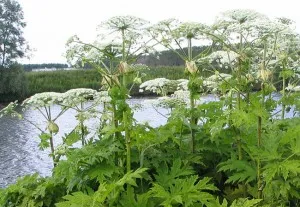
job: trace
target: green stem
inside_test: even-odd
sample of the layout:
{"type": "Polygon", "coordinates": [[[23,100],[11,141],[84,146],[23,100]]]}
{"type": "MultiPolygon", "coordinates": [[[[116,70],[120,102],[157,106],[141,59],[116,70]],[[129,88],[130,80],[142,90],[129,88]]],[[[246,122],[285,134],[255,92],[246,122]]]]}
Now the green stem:
{"type": "MultiPolygon", "coordinates": [[[[196,120],[194,115],[195,107],[195,100],[194,93],[196,92],[191,90],[190,93],[190,107],[191,113],[190,117],[191,133],[191,152],[194,153],[195,151],[195,130],[196,120]]],[[[192,39],[190,38],[188,38],[188,61],[191,61],[192,59],[192,39]]],[[[190,74],[189,77],[190,81],[194,78],[194,74],[190,74]]]]}
{"type": "MultiPolygon", "coordinates": [[[[258,199],[262,199],[262,194],[263,188],[261,174],[261,161],[258,157],[257,162],[257,193],[258,199]]],[[[257,144],[259,150],[261,148],[262,140],[262,117],[260,116],[258,116],[257,127],[257,144]]],[[[265,87],[263,82],[262,84],[262,104],[264,107],[265,97],[265,87]]]]}
{"type": "Polygon", "coordinates": [[[194,116],[195,103],[194,94],[191,90],[190,95],[190,107],[191,113],[190,117],[191,131],[191,150],[193,154],[195,151],[195,129],[194,129],[196,124],[196,120],[194,116]]]}
{"type": "MultiPolygon", "coordinates": [[[[285,77],[283,77],[282,86],[282,98],[285,98],[285,89],[286,81],[285,77]]],[[[282,104],[282,110],[281,119],[283,120],[285,118],[285,114],[286,106],[284,102],[282,104]]]]}
{"type": "Polygon", "coordinates": [[[127,156],[126,161],[127,173],[131,171],[131,141],[129,132],[128,123],[128,118],[126,112],[123,112],[123,117],[125,132],[126,149],[126,154],[127,156]]]}
{"type": "MultiPolygon", "coordinates": [[[[261,171],[261,161],[258,157],[257,162],[257,193],[258,199],[262,199],[262,195],[263,188],[262,184],[261,171]]],[[[257,127],[257,145],[258,149],[260,149],[262,144],[262,117],[260,116],[258,116],[257,127]]],[[[261,70],[264,71],[266,70],[266,59],[267,43],[268,42],[264,41],[264,49],[262,66],[261,70]]],[[[261,101],[263,108],[265,105],[265,82],[268,77],[264,77],[263,80],[261,87],[262,93],[262,103],[261,101]]]]}
{"type": "Polygon", "coordinates": [[[85,134],[84,129],[83,121],[80,121],[81,135],[82,146],[83,146],[85,145],[84,132],[85,134]]]}
{"type": "Polygon", "coordinates": [[[56,164],[54,153],[54,147],[53,138],[53,134],[51,131],[50,134],[51,135],[49,140],[51,149],[52,158],[54,166],[55,168],[56,164]]]}
{"type": "MultiPolygon", "coordinates": [[[[242,160],[242,146],[240,134],[238,134],[237,140],[238,156],[239,160],[242,160]]],[[[242,83],[241,82],[241,77],[242,65],[242,61],[240,57],[238,60],[238,67],[237,74],[238,84],[242,83]]],[[[237,109],[240,110],[241,110],[241,87],[238,87],[237,96],[237,109]]],[[[240,38],[239,49],[240,55],[242,52],[242,45],[243,43],[242,38],[242,34],[240,34],[240,38]]]]}
{"type": "MultiPolygon", "coordinates": [[[[80,122],[81,136],[82,146],[86,145],[85,144],[84,133],[84,127],[83,122],[81,119],[80,122]]],[[[83,103],[82,102],[80,103],[81,111],[83,110],[83,103]]]]}
{"type": "Polygon", "coordinates": [[[122,61],[125,61],[125,30],[123,29],[121,30],[122,38],[122,61]]]}
{"type": "MultiPolygon", "coordinates": [[[[122,34],[122,62],[125,62],[126,61],[125,50],[125,30],[123,29],[121,30],[122,34]]],[[[125,73],[122,74],[122,79],[123,87],[127,88],[126,87],[127,83],[127,74],[125,73]]]]}
{"type": "Polygon", "coordinates": [[[188,61],[191,61],[192,59],[192,39],[190,38],[188,38],[188,61]]]}
{"type": "Polygon", "coordinates": [[[262,199],[262,193],[263,189],[261,177],[261,163],[259,158],[257,161],[257,174],[258,178],[257,182],[258,190],[258,194],[257,198],[260,199],[262,199]]]}
{"type": "MultiPolygon", "coordinates": [[[[238,159],[241,160],[243,159],[242,152],[242,146],[241,137],[238,129],[237,141],[236,139],[237,143],[238,153],[238,159]]],[[[241,110],[241,93],[240,88],[239,86],[237,93],[237,109],[240,110],[241,110]]],[[[243,60],[239,59],[238,74],[237,73],[238,83],[241,83],[241,69],[242,65],[241,61],[243,60]]]]}
{"type": "MultiPolygon", "coordinates": [[[[262,189],[263,191],[262,187],[261,172],[261,162],[259,158],[257,161],[257,181],[258,195],[258,199],[261,199],[262,197],[262,189]]],[[[258,142],[257,144],[259,149],[261,145],[262,133],[262,119],[259,115],[258,120],[258,127],[257,131],[258,135],[258,142]]]]}

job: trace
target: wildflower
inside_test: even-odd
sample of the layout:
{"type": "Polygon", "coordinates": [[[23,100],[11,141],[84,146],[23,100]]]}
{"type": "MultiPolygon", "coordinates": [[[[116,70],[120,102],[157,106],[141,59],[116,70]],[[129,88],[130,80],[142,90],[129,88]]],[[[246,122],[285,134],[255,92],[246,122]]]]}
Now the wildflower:
{"type": "Polygon", "coordinates": [[[144,27],[148,24],[148,22],[140,18],[139,18],[132,16],[126,15],[128,16],[117,16],[113,17],[106,21],[99,26],[105,29],[109,29],[114,31],[127,30],[139,30],[144,27]]]}
{"type": "Polygon", "coordinates": [[[21,119],[23,118],[21,114],[20,114],[16,111],[15,110],[15,109],[18,105],[17,101],[9,103],[5,108],[3,108],[0,112],[0,119],[3,116],[7,115],[11,115],[13,117],[19,117],[17,118],[21,119]]]}
{"type": "Polygon", "coordinates": [[[97,92],[96,90],[85,88],[78,88],[76,89],[72,89],[62,94],[63,100],[61,103],[62,105],[70,107],[75,106],[81,103],[85,102],[89,99],[93,99],[97,92]]]}
{"type": "Polygon", "coordinates": [[[23,101],[22,106],[29,106],[37,108],[47,106],[52,106],[50,105],[61,103],[63,100],[63,94],[54,92],[44,92],[42,93],[38,93],[23,101]]]}
{"type": "Polygon", "coordinates": [[[269,23],[269,19],[264,15],[257,12],[253,10],[246,10],[240,9],[242,10],[231,10],[221,13],[216,19],[215,25],[225,28],[227,32],[232,33],[240,33],[245,32],[256,33],[258,28],[265,26],[269,23]]]}
{"type": "Polygon", "coordinates": [[[101,91],[97,93],[96,93],[94,97],[95,101],[98,103],[110,103],[112,99],[111,98],[108,93],[108,91],[101,91]]]}
{"type": "Polygon", "coordinates": [[[214,61],[219,61],[220,65],[221,63],[221,67],[225,64],[231,64],[235,62],[239,56],[236,52],[232,51],[216,51],[212,53],[211,54],[204,58],[202,59],[207,59],[211,64],[214,61]]]}
{"type": "Polygon", "coordinates": [[[189,80],[185,79],[180,79],[176,81],[178,82],[177,86],[177,90],[179,90],[188,91],[189,89],[188,88],[188,84],[189,80]]]}
{"type": "Polygon", "coordinates": [[[150,80],[145,82],[140,85],[140,89],[145,90],[147,90],[154,93],[159,94],[165,95],[170,92],[173,92],[177,86],[177,82],[173,80],[171,80],[164,78],[155,78],[157,79],[150,80]]]}

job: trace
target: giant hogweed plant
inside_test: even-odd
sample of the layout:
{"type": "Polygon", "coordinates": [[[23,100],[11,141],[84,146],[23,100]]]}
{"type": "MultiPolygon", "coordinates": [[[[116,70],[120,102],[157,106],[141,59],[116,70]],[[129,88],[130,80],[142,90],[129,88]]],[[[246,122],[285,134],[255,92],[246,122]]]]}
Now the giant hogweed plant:
{"type": "MultiPolygon", "coordinates": [[[[273,119],[271,112],[274,108],[274,104],[272,98],[272,93],[275,89],[272,80],[272,74],[274,74],[274,60],[277,61],[276,54],[285,50],[284,45],[279,43],[286,42],[287,33],[292,34],[290,29],[287,25],[280,22],[272,22],[265,17],[254,12],[246,11],[239,11],[235,10],[224,14],[230,18],[222,31],[224,35],[224,30],[228,30],[228,43],[230,38],[237,34],[239,38],[237,48],[231,46],[231,50],[239,54],[239,58],[236,70],[237,81],[237,101],[236,110],[241,114],[246,113],[249,118],[249,113],[256,114],[257,118],[257,129],[256,131],[257,143],[253,145],[259,150],[265,146],[263,140],[265,136],[263,126],[273,119]],[[241,84],[243,83],[242,79],[247,79],[254,76],[261,85],[259,95],[255,97],[247,93],[244,101],[242,98],[242,93],[245,93],[241,84]],[[256,107],[251,112],[249,104],[256,107]],[[247,74],[254,74],[250,76],[247,74]],[[233,27],[234,29],[230,31],[233,27]]],[[[252,174],[252,179],[256,177],[257,183],[256,187],[257,191],[256,198],[263,198],[264,181],[263,172],[264,168],[261,163],[266,161],[257,156],[255,161],[253,156],[249,154],[248,147],[254,148],[244,139],[242,144],[240,139],[237,139],[239,161],[243,159],[243,154],[252,157],[252,161],[256,169],[256,174],[252,174]]],[[[241,125],[235,125],[236,118],[230,111],[230,124],[239,130],[239,135],[243,135],[241,125]]],[[[225,168],[221,163],[221,170],[227,170],[231,168],[227,164],[225,168]]],[[[229,182],[237,181],[237,175],[234,180],[228,179],[229,182]]],[[[248,184],[248,179],[242,179],[238,181],[246,181],[248,184]]],[[[283,77],[283,85],[285,85],[284,81],[288,77],[283,77]]],[[[224,21],[221,19],[222,24],[224,27],[224,21]]],[[[244,190],[248,189],[244,185],[244,190]]],[[[284,111],[282,116],[284,119],[284,111]]],[[[231,45],[227,43],[226,46],[231,45]]]]}
{"type": "Polygon", "coordinates": [[[103,78],[103,83],[106,87],[111,98],[112,115],[115,131],[114,139],[122,141],[126,147],[126,162],[127,172],[130,172],[131,168],[131,143],[130,130],[132,126],[133,119],[131,110],[125,100],[129,97],[129,92],[127,88],[129,75],[133,74],[137,75],[134,79],[133,83],[138,83],[141,81],[140,70],[147,68],[142,65],[130,65],[135,59],[149,49],[146,43],[151,40],[143,41],[146,39],[143,30],[147,23],[145,20],[131,16],[116,16],[102,23],[99,27],[100,35],[98,36],[107,38],[107,31],[114,41],[117,40],[119,41],[115,50],[111,50],[114,44],[110,43],[107,47],[101,48],[96,44],[89,44],[73,38],[68,43],[69,49],[67,54],[70,59],[78,56],[83,60],[95,67],[103,78]],[[121,132],[125,133],[123,138],[123,136],[121,132]]]}
{"type": "MultiPolygon", "coordinates": [[[[215,31],[209,31],[214,42],[219,41],[217,51],[223,45],[222,51],[195,56],[184,48],[180,51],[187,62],[186,68],[191,80],[178,81],[178,89],[186,89],[174,92],[174,96],[182,96],[191,100],[190,93],[194,92],[194,106],[183,104],[172,104],[172,111],[165,125],[155,128],[145,124],[138,124],[132,117],[132,110],[125,101],[128,97],[128,91],[124,83],[123,74],[129,72],[129,59],[124,58],[125,50],[111,45],[102,49],[92,44],[85,44],[77,39],[71,43],[76,45],[71,54],[91,63],[107,81],[108,95],[104,114],[100,115],[105,120],[98,135],[100,139],[95,139],[78,148],[65,151],[66,158],[59,161],[53,171],[52,177],[40,178],[36,175],[27,177],[17,183],[0,192],[0,204],[4,206],[55,206],[160,206],[214,206],[218,207],[239,206],[299,206],[299,175],[300,171],[299,160],[299,118],[285,119],[274,119],[273,110],[277,103],[272,100],[273,84],[271,73],[282,61],[272,62],[279,49],[278,43],[280,30],[276,32],[263,30],[263,21],[267,19],[262,15],[246,11],[230,11],[220,24],[214,26],[215,31]],[[205,82],[200,79],[198,66],[204,67],[205,63],[215,74],[206,82],[222,95],[220,101],[198,104],[195,100],[205,82]],[[231,69],[232,76],[216,72],[215,64],[218,61],[231,69]],[[258,92],[252,92],[251,88],[257,83],[261,86],[258,92]],[[235,33],[240,34],[238,43],[231,39],[235,33]],[[191,150],[191,137],[195,136],[194,150],[191,150]],[[190,53],[194,58],[188,59],[190,53]],[[259,25],[255,20],[259,17],[259,25]]],[[[192,46],[187,39],[195,37],[182,35],[177,29],[186,27],[173,27],[167,22],[158,30],[153,30],[157,41],[169,47],[183,43],[192,46]]],[[[127,18],[122,22],[120,16],[112,19],[115,24],[116,18],[123,27],[114,28],[113,32],[132,31],[133,27],[126,26],[127,18]]],[[[78,117],[88,108],[82,107],[79,100],[77,107],[78,117]]],[[[158,85],[152,90],[165,91],[164,86],[157,81],[158,85]]],[[[292,82],[296,77],[288,76],[284,80],[292,82]]],[[[296,99],[288,99],[291,106],[296,99]]],[[[199,33],[208,35],[207,29],[199,33]]],[[[120,45],[127,46],[128,41],[120,45]]],[[[79,118],[79,127],[83,119],[79,118]]],[[[292,60],[296,60],[295,56],[291,56],[292,60]]],[[[293,70],[297,73],[296,66],[293,70]]],[[[147,89],[147,83],[143,89],[147,89]]],[[[80,135],[78,141],[82,140],[80,135]]]]}
{"type": "Polygon", "coordinates": [[[189,77],[189,85],[190,101],[189,99],[190,107],[190,120],[189,120],[191,127],[191,150],[193,153],[196,151],[195,146],[195,127],[197,123],[197,120],[194,113],[195,109],[195,102],[200,91],[202,86],[202,82],[201,73],[199,77],[200,68],[197,67],[195,60],[206,54],[210,48],[204,51],[199,54],[193,54],[193,43],[206,40],[207,41],[211,41],[208,39],[209,27],[203,24],[194,22],[190,22],[182,23],[175,19],[169,19],[160,22],[153,26],[148,29],[150,34],[152,35],[153,39],[168,49],[172,51],[185,61],[186,71],[189,77]]]}
{"type": "Polygon", "coordinates": [[[86,137],[89,133],[84,123],[88,119],[97,117],[101,114],[105,113],[105,110],[101,111],[95,108],[100,104],[104,104],[111,101],[108,94],[91,89],[80,88],[76,89],[72,89],[64,93],[45,92],[37,94],[23,101],[23,102],[20,106],[16,102],[12,103],[1,111],[1,115],[9,115],[23,119],[31,124],[39,130],[40,144],[39,142],[40,149],[50,148],[50,153],[55,167],[61,156],[65,155],[66,151],[70,147],[75,143],[80,140],[82,145],[85,145],[86,141],[86,137]],[[58,140],[59,136],[58,134],[59,130],[59,126],[56,122],[65,112],[72,109],[75,110],[77,114],[75,116],[79,123],[73,130],[60,137],[61,141],[58,140]],[[34,121],[24,116],[16,110],[17,107],[21,107],[23,111],[29,109],[37,110],[43,119],[43,121],[34,121]],[[54,105],[60,106],[60,110],[54,114],[53,109],[54,105]],[[88,103],[86,103],[89,99],[94,99],[88,103]]]}

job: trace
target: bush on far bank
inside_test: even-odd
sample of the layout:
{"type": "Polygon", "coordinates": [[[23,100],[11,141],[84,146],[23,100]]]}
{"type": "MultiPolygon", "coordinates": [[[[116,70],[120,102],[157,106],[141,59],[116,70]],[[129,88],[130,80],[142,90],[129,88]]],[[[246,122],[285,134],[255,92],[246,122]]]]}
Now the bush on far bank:
{"type": "Polygon", "coordinates": [[[25,73],[21,65],[17,64],[12,64],[14,65],[11,65],[7,68],[0,68],[0,103],[5,103],[10,102],[16,100],[21,100],[25,98],[26,98],[28,91],[28,84],[27,80],[25,76],[25,73]]]}

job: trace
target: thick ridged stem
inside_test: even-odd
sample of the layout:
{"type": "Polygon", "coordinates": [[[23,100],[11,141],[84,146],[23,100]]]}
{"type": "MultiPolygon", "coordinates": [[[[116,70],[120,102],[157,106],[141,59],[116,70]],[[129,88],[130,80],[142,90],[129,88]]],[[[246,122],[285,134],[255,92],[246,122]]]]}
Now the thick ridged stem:
{"type": "Polygon", "coordinates": [[[125,131],[125,135],[126,149],[126,161],[127,173],[131,171],[131,141],[130,134],[128,126],[128,118],[126,112],[123,112],[123,119],[125,131]]]}
{"type": "MultiPolygon", "coordinates": [[[[122,36],[122,62],[125,62],[126,61],[125,46],[125,30],[123,29],[121,30],[122,36]]],[[[123,71],[122,77],[122,81],[123,87],[125,87],[126,89],[127,81],[127,75],[125,71],[123,71]]]]}
{"type": "MultiPolygon", "coordinates": [[[[84,133],[84,129],[83,120],[80,120],[80,126],[81,134],[81,138],[82,146],[86,145],[85,144],[84,133]]],[[[83,104],[81,101],[80,108],[81,106],[81,112],[83,109],[83,104]]]]}
{"type": "MultiPolygon", "coordinates": [[[[242,146],[240,134],[239,134],[237,138],[238,157],[239,160],[242,160],[243,158],[242,150],[242,146]]],[[[240,57],[239,56],[238,63],[238,69],[237,74],[238,84],[241,84],[241,79],[242,65],[242,61],[240,57]]],[[[239,86],[237,93],[237,109],[240,110],[241,110],[241,93],[240,88],[239,86]]],[[[240,44],[239,42],[240,55],[242,52],[242,45],[243,43],[242,38],[242,34],[240,34],[240,44]]]]}
{"type": "Polygon", "coordinates": [[[195,151],[195,129],[194,129],[196,124],[196,120],[194,116],[194,110],[195,108],[194,95],[192,91],[190,94],[190,106],[191,114],[190,118],[191,132],[191,152],[194,153],[195,151]]]}
{"type": "MultiPolygon", "coordinates": [[[[285,98],[285,89],[286,81],[285,77],[283,77],[282,86],[282,97],[285,98]]],[[[282,108],[281,119],[283,120],[285,117],[285,113],[286,107],[285,103],[282,103],[282,108]]]]}
{"type": "Polygon", "coordinates": [[[54,147],[53,138],[53,134],[54,133],[50,132],[50,138],[49,139],[51,151],[52,157],[51,155],[53,162],[55,168],[56,164],[54,152],[54,147]]]}
{"type": "MultiPolygon", "coordinates": [[[[191,136],[191,152],[194,153],[195,151],[195,132],[196,120],[194,112],[195,110],[195,102],[194,91],[190,91],[190,118],[191,136]]],[[[190,38],[188,38],[188,61],[192,61],[192,39],[190,38]]],[[[190,81],[194,78],[194,74],[190,74],[190,78],[189,76],[190,81]]]]}
{"type": "MultiPolygon", "coordinates": [[[[257,161],[257,181],[258,195],[258,199],[261,199],[262,197],[262,188],[261,171],[261,162],[259,158],[257,161]]],[[[257,129],[258,139],[258,143],[257,144],[259,149],[261,145],[262,133],[262,118],[260,117],[258,117],[258,124],[257,129]]]]}

